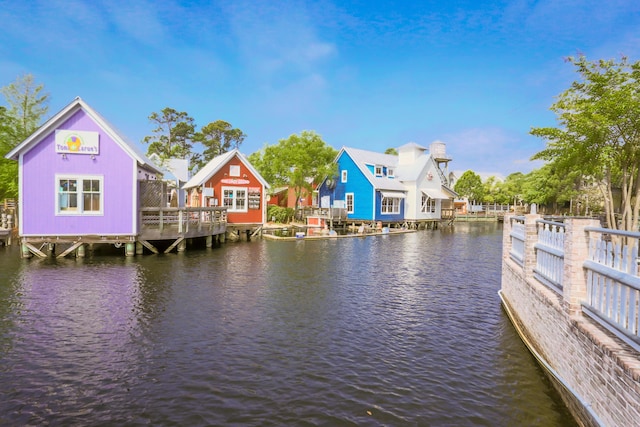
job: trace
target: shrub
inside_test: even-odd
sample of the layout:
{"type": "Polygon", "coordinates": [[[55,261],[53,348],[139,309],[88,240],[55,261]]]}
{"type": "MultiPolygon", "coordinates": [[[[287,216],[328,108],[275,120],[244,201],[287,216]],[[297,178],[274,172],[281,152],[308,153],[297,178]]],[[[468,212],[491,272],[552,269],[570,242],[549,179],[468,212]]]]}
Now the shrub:
{"type": "Polygon", "coordinates": [[[289,223],[293,218],[295,211],[291,208],[282,207],[274,205],[269,205],[267,208],[267,220],[276,222],[281,223],[289,223]]]}

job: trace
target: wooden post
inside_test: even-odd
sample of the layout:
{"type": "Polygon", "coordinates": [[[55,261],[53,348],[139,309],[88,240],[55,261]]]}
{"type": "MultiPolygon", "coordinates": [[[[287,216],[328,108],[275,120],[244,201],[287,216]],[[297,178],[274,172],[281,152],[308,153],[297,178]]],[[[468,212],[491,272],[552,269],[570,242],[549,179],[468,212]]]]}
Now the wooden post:
{"type": "Polygon", "coordinates": [[[135,255],[135,243],[133,242],[127,242],[125,245],[125,256],[130,257],[135,255]]]}
{"type": "Polygon", "coordinates": [[[85,246],[86,245],[82,244],[76,249],[76,257],[79,258],[84,258],[86,253],[85,252],[85,246]]]}
{"type": "Polygon", "coordinates": [[[31,258],[33,255],[30,250],[28,246],[26,244],[22,244],[21,247],[21,254],[22,258],[31,258]]]}
{"type": "Polygon", "coordinates": [[[136,255],[142,255],[143,253],[143,246],[141,242],[137,241],[136,240],[135,247],[136,245],[136,249],[135,251],[136,255]]]}
{"type": "Polygon", "coordinates": [[[208,248],[212,247],[213,243],[213,236],[211,235],[207,235],[206,238],[206,247],[208,248]]]}
{"type": "Polygon", "coordinates": [[[180,252],[184,252],[186,249],[186,239],[181,240],[177,246],[177,251],[180,252]]]}

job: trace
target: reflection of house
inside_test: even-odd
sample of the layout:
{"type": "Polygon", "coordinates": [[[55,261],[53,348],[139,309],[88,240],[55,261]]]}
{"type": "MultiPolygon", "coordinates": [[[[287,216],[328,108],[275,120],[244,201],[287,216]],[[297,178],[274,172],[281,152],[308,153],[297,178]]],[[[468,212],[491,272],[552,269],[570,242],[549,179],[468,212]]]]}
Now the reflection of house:
{"type": "Polygon", "coordinates": [[[453,213],[452,199],[457,195],[449,188],[446,169],[450,159],[446,156],[444,143],[434,141],[429,150],[414,143],[407,144],[399,148],[397,156],[378,153],[359,149],[343,147],[336,158],[339,172],[338,178],[325,180],[319,188],[320,207],[346,208],[349,219],[366,221],[403,222],[438,221],[453,213]]]}
{"type": "Polygon", "coordinates": [[[96,237],[102,242],[119,241],[135,241],[140,227],[138,216],[139,190],[139,181],[154,180],[161,171],[80,98],[76,98],[5,156],[19,162],[19,233],[22,238],[24,253],[42,254],[36,246],[44,243],[65,241],[76,242],[96,237]]]}
{"type": "Polygon", "coordinates": [[[253,226],[263,224],[266,220],[266,191],[269,185],[238,150],[235,149],[214,158],[196,173],[183,187],[187,192],[187,202],[189,206],[219,206],[227,208],[227,220],[230,228],[243,228],[238,225],[246,225],[248,230],[253,226]]]}

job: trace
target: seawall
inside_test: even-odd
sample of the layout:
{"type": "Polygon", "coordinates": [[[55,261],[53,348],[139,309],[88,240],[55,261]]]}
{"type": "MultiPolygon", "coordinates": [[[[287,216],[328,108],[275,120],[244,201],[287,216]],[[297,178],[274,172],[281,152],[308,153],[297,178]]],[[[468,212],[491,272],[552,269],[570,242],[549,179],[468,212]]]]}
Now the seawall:
{"type": "MultiPolygon", "coordinates": [[[[589,252],[589,227],[599,226],[594,220],[566,219],[561,226],[547,226],[539,215],[516,217],[510,215],[505,218],[503,247],[501,296],[505,310],[524,341],[550,377],[579,424],[589,426],[640,426],[640,354],[637,349],[623,341],[585,314],[585,307],[589,307],[587,295],[592,291],[587,282],[588,272],[583,268],[589,252]],[[540,235],[554,227],[562,235],[555,238],[558,250],[553,250],[540,241],[540,235]],[[549,253],[556,255],[549,264],[561,269],[554,277],[541,263],[540,258],[549,253]]],[[[628,298],[627,304],[630,308],[632,304],[628,298]]]]}

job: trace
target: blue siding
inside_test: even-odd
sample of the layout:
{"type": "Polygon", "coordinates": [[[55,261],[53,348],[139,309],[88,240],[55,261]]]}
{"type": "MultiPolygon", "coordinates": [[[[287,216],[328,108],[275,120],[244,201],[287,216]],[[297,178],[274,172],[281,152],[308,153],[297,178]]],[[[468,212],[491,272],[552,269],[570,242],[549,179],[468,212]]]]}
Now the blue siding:
{"type": "MultiPolygon", "coordinates": [[[[382,198],[380,192],[374,190],[373,186],[361,171],[351,157],[344,150],[337,159],[338,169],[338,176],[336,179],[336,184],[333,190],[328,189],[326,181],[319,187],[319,197],[330,195],[332,206],[336,200],[345,201],[345,194],[354,193],[354,213],[348,215],[348,219],[368,221],[400,221],[404,220],[405,210],[405,201],[403,198],[400,203],[400,210],[398,214],[381,214],[382,198]],[[341,180],[342,170],[347,170],[347,182],[342,184],[341,180]]],[[[372,170],[373,166],[364,165],[372,170]]]]}
{"type": "Polygon", "coordinates": [[[336,200],[344,201],[346,193],[354,193],[354,213],[348,215],[348,219],[369,220],[373,220],[374,204],[373,191],[373,187],[346,152],[343,152],[337,160],[338,166],[338,174],[335,189],[331,190],[327,189],[326,180],[319,189],[319,197],[330,195],[332,206],[336,200]],[[347,183],[341,183],[341,172],[347,169],[347,183]]]}
{"type": "Polygon", "coordinates": [[[379,191],[377,190],[375,200],[376,198],[376,216],[375,221],[400,221],[404,220],[404,210],[405,199],[401,199],[400,204],[400,209],[398,214],[381,214],[382,201],[382,197],[379,191]]]}
{"type": "Polygon", "coordinates": [[[354,193],[354,214],[348,214],[348,219],[373,220],[373,187],[360,170],[355,163],[347,153],[343,152],[338,160],[339,170],[348,170],[347,183],[338,182],[336,189],[336,194],[338,194],[338,189],[341,193],[341,201],[346,193],[354,193]]]}

